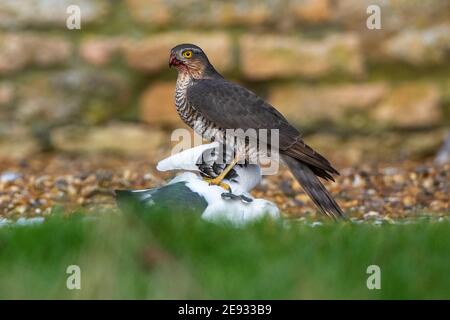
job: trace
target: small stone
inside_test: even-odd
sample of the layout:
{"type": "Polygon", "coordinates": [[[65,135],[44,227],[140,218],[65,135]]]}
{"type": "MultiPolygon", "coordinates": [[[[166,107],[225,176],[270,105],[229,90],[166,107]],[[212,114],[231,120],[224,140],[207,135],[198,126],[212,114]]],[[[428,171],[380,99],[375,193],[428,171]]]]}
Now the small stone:
{"type": "Polygon", "coordinates": [[[281,204],[284,203],[284,199],[285,201],[284,197],[283,197],[280,195],[276,195],[275,197],[275,201],[277,204],[281,204]]]}
{"type": "Polygon", "coordinates": [[[405,177],[403,175],[397,174],[393,176],[393,179],[395,183],[399,184],[403,184],[405,181],[405,177]]]}
{"type": "Polygon", "coordinates": [[[303,202],[301,203],[305,203],[309,202],[309,198],[306,194],[302,193],[300,194],[299,194],[294,198],[297,200],[303,202]]]}
{"type": "Polygon", "coordinates": [[[361,187],[365,185],[365,181],[362,179],[360,175],[356,174],[353,181],[353,186],[356,187],[361,187]]]}
{"type": "Polygon", "coordinates": [[[416,202],[414,198],[410,196],[405,196],[403,199],[403,204],[408,207],[410,207],[414,205],[415,205],[416,202]]]}
{"type": "Polygon", "coordinates": [[[375,211],[369,211],[369,212],[363,215],[363,218],[367,220],[368,219],[374,219],[379,217],[380,216],[379,212],[375,211]]]}
{"type": "Polygon", "coordinates": [[[16,172],[8,171],[6,172],[0,173],[0,182],[5,183],[12,182],[20,178],[21,176],[21,174],[16,172]]]}
{"type": "Polygon", "coordinates": [[[431,189],[433,187],[434,183],[433,179],[432,178],[428,178],[422,181],[424,182],[422,183],[423,187],[427,189],[431,189]]]}
{"type": "Polygon", "coordinates": [[[446,137],[441,148],[440,149],[437,155],[436,154],[435,163],[436,163],[440,165],[443,165],[447,163],[450,163],[450,132],[446,137]]]}

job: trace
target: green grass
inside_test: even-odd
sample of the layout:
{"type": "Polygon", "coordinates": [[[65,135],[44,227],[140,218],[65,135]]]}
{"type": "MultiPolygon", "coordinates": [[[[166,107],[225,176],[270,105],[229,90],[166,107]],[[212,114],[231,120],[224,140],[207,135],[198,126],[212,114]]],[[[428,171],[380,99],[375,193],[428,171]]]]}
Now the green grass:
{"type": "Polygon", "coordinates": [[[87,221],[77,217],[55,217],[40,225],[0,229],[0,298],[59,298],[76,299],[80,298],[171,299],[185,298],[228,299],[274,299],[357,298],[380,299],[450,298],[450,222],[424,222],[408,225],[385,225],[327,224],[314,228],[294,223],[287,227],[279,223],[266,221],[241,229],[212,225],[193,216],[157,213],[144,219],[131,215],[103,215],[99,219],[87,221]],[[81,290],[67,290],[66,285],[66,267],[74,264],[81,267],[81,290]],[[366,267],[373,264],[381,267],[381,290],[368,290],[366,286],[366,267]]]}

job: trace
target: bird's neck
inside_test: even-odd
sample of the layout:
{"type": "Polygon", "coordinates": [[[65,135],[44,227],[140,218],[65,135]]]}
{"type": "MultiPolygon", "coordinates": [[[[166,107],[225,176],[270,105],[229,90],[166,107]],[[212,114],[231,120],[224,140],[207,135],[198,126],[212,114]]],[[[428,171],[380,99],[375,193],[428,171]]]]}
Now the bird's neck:
{"type": "Polygon", "coordinates": [[[188,72],[179,72],[178,74],[176,86],[178,91],[179,90],[185,91],[189,85],[190,85],[193,83],[194,79],[190,73],[188,72]]]}
{"type": "Polygon", "coordinates": [[[214,79],[223,78],[215,69],[211,64],[205,66],[198,64],[193,64],[188,67],[183,66],[178,69],[178,77],[177,81],[187,81],[187,78],[190,78],[191,82],[195,80],[208,79],[214,79]]]}
{"type": "Polygon", "coordinates": [[[217,72],[215,68],[210,64],[203,69],[202,76],[202,78],[207,79],[213,79],[224,78],[219,74],[221,73],[217,72]]]}

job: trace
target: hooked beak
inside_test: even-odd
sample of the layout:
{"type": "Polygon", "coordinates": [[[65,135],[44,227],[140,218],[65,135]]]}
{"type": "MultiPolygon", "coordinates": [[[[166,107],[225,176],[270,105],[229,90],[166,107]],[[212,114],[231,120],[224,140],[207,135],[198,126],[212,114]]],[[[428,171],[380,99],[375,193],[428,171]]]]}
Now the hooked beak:
{"type": "Polygon", "coordinates": [[[176,66],[180,64],[181,62],[176,58],[176,54],[175,53],[171,53],[170,55],[169,62],[169,67],[176,66]]]}

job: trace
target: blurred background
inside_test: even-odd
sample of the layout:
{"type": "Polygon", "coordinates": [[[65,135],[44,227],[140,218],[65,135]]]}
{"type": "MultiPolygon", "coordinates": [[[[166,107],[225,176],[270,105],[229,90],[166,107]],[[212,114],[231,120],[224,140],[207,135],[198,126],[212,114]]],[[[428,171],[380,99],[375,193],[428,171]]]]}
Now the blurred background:
{"type": "Polygon", "coordinates": [[[213,64],[228,77],[251,88],[266,98],[309,136],[307,141],[327,155],[338,151],[340,161],[356,162],[360,161],[418,159],[433,155],[443,141],[446,127],[450,122],[450,1],[420,0],[367,1],[353,0],[210,1],[202,0],[179,1],[139,0],[116,1],[94,0],[1,0],[0,7],[0,156],[23,158],[42,151],[67,152],[87,152],[107,150],[126,153],[149,153],[168,143],[167,130],[183,126],[175,111],[173,100],[176,72],[168,69],[168,53],[171,47],[182,42],[193,42],[204,48],[213,64]],[[369,30],[366,26],[367,6],[377,3],[381,9],[381,30],[369,30]],[[77,4],[81,10],[81,30],[66,29],[67,6],[77,4]]]}
{"type": "MultiPolygon", "coordinates": [[[[88,155],[110,155],[98,161],[98,166],[105,168],[113,156],[146,160],[144,164],[132,162],[111,165],[111,171],[127,166],[134,173],[141,164],[147,168],[170,152],[170,134],[172,129],[184,126],[175,111],[173,100],[176,72],[168,68],[169,49],[182,42],[191,42],[202,46],[217,69],[228,78],[243,84],[267,99],[304,132],[307,142],[329,158],[340,169],[364,164],[393,163],[432,161],[444,142],[450,122],[450,2],[438,0],[340,0],[292,0],[218,1],[196,0],[183,1],[139,0],[114,1],[100,0],[1,0],[0,5],[0,161],[2,170],[24,170],[31,161],[52,155],[82,156],[81,162],[88,163],[88,155]],[[67,8],[74,4],[81,8],[81,31],[66,28],[67,8]],[[368,5],[381,7],[381,30],[369,30],[366,25],[368,5]]],[[[144,185],[148,182],[136,179],[135,184],[144,185]]],[[[65,172],[73,170],[65,166],[65,172]]]]}

